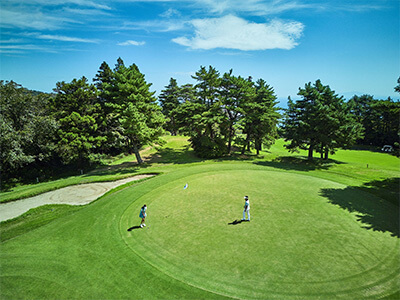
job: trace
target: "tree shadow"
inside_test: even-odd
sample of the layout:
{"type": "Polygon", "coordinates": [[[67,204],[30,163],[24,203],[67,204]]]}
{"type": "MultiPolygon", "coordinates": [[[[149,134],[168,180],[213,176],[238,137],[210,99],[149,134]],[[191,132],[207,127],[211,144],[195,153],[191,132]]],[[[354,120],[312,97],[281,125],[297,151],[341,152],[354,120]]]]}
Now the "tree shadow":
{"type": "Polygon", "coordinates": [[[177,164],[185,164],[204,161],[204,159],[197,157],[192,149],[190,149],[190,145],[187,145],[179,149],[167,147],[158,149],[157,152],[152,154],[147,157],[145,161],[150,164],[152,163],[177,164]]]}
{"type": "Polygon", "coordinates": [[[363,224],[365,229],[383,232],[390,232],[392,236],[400,238],[399,209],[399,195],[400,177],[386,179],[382,181],[377,180],[369,182],[360,187],[349,186],[343,189],[321,189],[321,195],[327,198],[331,204],[336,205],[350,212],[356,212],[357,220],[363,224]],[[363,197],[360,197],[360,190],[366,192],[363,197]]]}
{"type": "Polygon", "coordinates": [[[131,231],[135,229],[139,229],[142,227],[138,226],[135,226],[128,228],[127,231],[131,231]]]}
{"type": "Polygon", "coordinates": [[[284,156],[282,157],[278,157],[271,161],[260,161],[254,162],[255,164],[265,166],[286,170],[307,171],[322,170],[326,170],[334,165],[341,164],[346,164],[336,160],[331,159],[325,160],[315,158],[311,161],[306,158],[308,157],[288,156],[284,156]]]}
{"type": "Polygon", "coordinates": [[[249,161],[262,158],[258,155],[250,153],[242,154],[239,152],[232,152],[231,154],[227,154],[221,157],[215,158],[204,158],[197,156],[189,144],[185,146],[178,149],[167,147],[158,149],[157,152],[150,155],[145,159],[146,163],[152,164],[150,163],[181,164],[186,164],[198,162],[211,161],[219,162],[226,161],[249,161]]]}
{"type": "Polygon", "coordinates": [[[388,178],[384,180],[375,180],[364,184],[361,188],[370,193],[372,193],[379,197],[383,198],[393,204],[399,206],[400,202],[400,197],[399,193],[400,189],[400,177],[394,177],[392,178],[388,178]]]}
{"type": "Polygon", "coordinates": [[[84,177],[96,176],[107,175],[119,175],[136,173],[141,170],[149,167],[149,165],[145,163],[138,165],[137,162],[126,162],[116,165],[114,165],[106,166],[92,170],[85,174],[84,177]]]}
{"type": "Polygon", "coordinates": [[[240,154],[242,153],[237,153],[233,152],[233,153],[225,155],[225,156],[219,158],[215,158],[211,160],[218,162],[227,161],[249,161],[265,158],[262,156],[250,153],[240,154]]]}

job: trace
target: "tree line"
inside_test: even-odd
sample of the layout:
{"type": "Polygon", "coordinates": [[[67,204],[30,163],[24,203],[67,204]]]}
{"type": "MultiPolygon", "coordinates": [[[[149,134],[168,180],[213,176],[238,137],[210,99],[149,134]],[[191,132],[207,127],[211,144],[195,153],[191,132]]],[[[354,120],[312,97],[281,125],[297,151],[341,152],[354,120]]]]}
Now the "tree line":
{"type": "MultiPolygon", "coordinates": [[[[146,145],[163,143],[161,138],[167,131],[173,135],[180,134],[188,136],[192,147],[198,156],[206,158],[220,157],[235,152],[244,153],[254,148],[258,154],[262,147],[270,147],[277,138],[284,137],[288,151],[308,150],[310,160],[317,151],[325,159],[339,148],[350,147],[356,143],[379,146],[390,144],[398,147],[400,103],[391,99],[377,100],[368,95],[355,96],[347,102],[319,80],[312,84],[307,82],[304,88],[299,88],[298,100],[289,100],[287,109],[283,110],[277,107],[278,101],[273,88],[263,79],[255,80],[234,75],[232,70],[223,74],[211,66],[207,68],[202,66],[192,77],[196,83],[179,86],[173,77],[157,97],[150,90],[151,85],[135,64],[127,67],[120,57],[112,70],[104,61],[91,83],[84,77],[67,82],[57,82],[54,93],[42,93],[25,89],[13,81],[0,81],[0,134],[1,180],[6,183],[15,180],[29,180],[43,176],[55,176],[60,169],[70,168],[84,168],[99,161],[106,155],[112,156],[124,153],[134,153],[139,164],[143,162],[139,151],[146,145]]],[[[400,77],[395,90],[400,93],[400,77]]]]}
{"type": "MultiPolygon", "coordinates": [[[[334,154],[337,149],[341,148],[346,149],[356,144],[381,147],[386,144],[395,146],[398,154],[400,131],[399,120],[400,114],[400,101],[393,101],[390,97],[386,100],[376,100],[371,95],[353,96],[347,103],[343,97],[338,95],[327,85],[323,85],[319,79],[313,84],[307,83],[304,88],[299,88],[298,94],[302,99],[292,101],[289,97],[288,107],[285,111],[282,127],[282,135],[288,143],[284,146],[293,153],[299,149],[308,150],[308,158],[312,160],[314,151],[320,154],[322,159],[328,159],[328,154],[334,154]]],[[[395,91],[400,93],[400,76],[395,91]]]]}
{"type": "MultiPolygon", "coordinates": [[[[244,78],[232,75],[232,70],[222,75],[212,66],[208,68],[202,67],[192,78],[198,82],[194,85],[190,84],[179,86],[173,77],[159,96],[163,114],[167,117],[166,128],[172,134],[184,134],[189,136],[193,148],[200,157],[218,157],[230,153],[235,147],[243,154],[246,150],[255,149],[258,155],[263,145],[268,148],[280,136],[288,143],[284,146],[291,152],[296,152],[300,149],[308,151],[308,158],[312,160],[315,151],[325,160],[339,148],[349,148],[355,144],[359,144],[382,147],[385,143],[399,148],[399,125],[400,103],[389,98],[385,100],[376,100],[371,95],[354,96],[347,102],[327,85],[318,80],[314,83],[308,82],[304,88],[299,88],[298,96],[302,99],[294,100],[288,98],[288,109],[280,109],[276,106],[277,98],[272,87],[262,79],[253,82],[252,77],[244,78]]],[[[400,77],[394,91],[400,92],[400,77]]]]}
{"type": "Polygon", "coordinates": [[[54,93],[33,93],[13,82],[0,81],[0,93],[1,109],[0,120],[1,178],[4,184],[14,179],[19,180],[37,178],[44,176],[56,176],[58,171],[67,167],[83,169],[99,161],[105,155],[116,155],[124,152],[135,153],[138,163],[142,162],[139,151],[143,146],[161,142],[160,138],[164,133],[163,127],[165,120],[154,92],[150,92],[151,84],[147,83],[143,75],[135,64],[127,67],[119,57],[113,70],[104,61],[91,84],[86,78],[74,79],[70,82],[57,82],[54,93]]]}
{"type": "Polygon", "coordinates": [[[191,77],[197,81],[196,85],[186,84],[179,87],[175,79],[171,77],[169,85],[161,92],[159,98],[163,113],[167,119],[165,128],[172,134],[183,134],[188,136],[194,150],[198,156],[206,158],[220,157],[227,154],[231,154],[233,150],[239,150],[243,153],[252,147],[259,153],[263,145],[271,145],[277,137],[277,126],[280,116],[277,105],[277,98],[272,87],[262,79],[253,82],[252,77],[244,78],[240,76],[234,76],[232,70],[221,75],[216,69],[211,66],[209,68],[203,67],[191,77]]]}

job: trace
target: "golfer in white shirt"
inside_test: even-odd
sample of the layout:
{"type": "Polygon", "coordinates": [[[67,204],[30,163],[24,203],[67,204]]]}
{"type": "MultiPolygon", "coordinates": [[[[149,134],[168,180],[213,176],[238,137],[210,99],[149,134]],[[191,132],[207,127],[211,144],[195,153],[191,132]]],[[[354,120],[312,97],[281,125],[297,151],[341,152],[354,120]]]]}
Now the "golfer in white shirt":
{"type": "Polygon", "coordinates": [[[245,214],[247,211],[248,221],[250,221],[250,205],[249,201],[248,196],[245,196],[244,199],[245,199],[245,203],[243,213],[243,217],[242,219],[244,222],[245,218],[245,214]]]}

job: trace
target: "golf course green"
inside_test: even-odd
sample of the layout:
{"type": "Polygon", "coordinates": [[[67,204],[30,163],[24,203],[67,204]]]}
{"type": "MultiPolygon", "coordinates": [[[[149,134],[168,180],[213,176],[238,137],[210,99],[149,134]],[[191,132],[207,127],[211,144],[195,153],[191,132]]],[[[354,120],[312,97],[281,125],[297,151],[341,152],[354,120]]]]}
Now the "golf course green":
{"type": "MultiPolygon", "coordinates": [[[[147,180],[121,188],[88,205],[65,214],[38,228],[4,241],[0,245],[0,299],[216,299],[221,298],[248,299],[396,299],[399,295],[400,271],[399,207],[389,183],[399,177],[398,158],[385,154],[362,151],[341,151],[327,165],[311,165],[297,161],[300,156],[282,157],[281,146],[278,144],[262,157],[256,159],[209,161],[157,161],[147,169],[161,174],[147,180]],[[251,222],[241,222],[245,195],[249,195],[251,222]],[[139,210],[145,203],[148,208],[145,228],[137,228],[140,223],[139,210]],[[369,163],[368,169],[364,166],[367,158],[369,163]]],[[[171,137],[163,151],[187,158],[188,154],[178,138],[171,137]]]]}

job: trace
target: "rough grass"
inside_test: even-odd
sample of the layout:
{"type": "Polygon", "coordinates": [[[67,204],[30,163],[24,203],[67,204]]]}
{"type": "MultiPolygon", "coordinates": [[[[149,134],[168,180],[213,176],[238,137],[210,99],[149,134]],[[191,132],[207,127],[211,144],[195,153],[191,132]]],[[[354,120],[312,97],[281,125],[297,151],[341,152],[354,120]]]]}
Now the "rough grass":
{"type": "Polygon", "coordinates": [[[76,211],[80,210],[83,206],[60,205],[46,205],[33,209],[14,219],[8,220],[0,223],[0,243],[5,241],[16,237],[43,226],[53,221],[54,220],[73,213],[76,211]]]}

